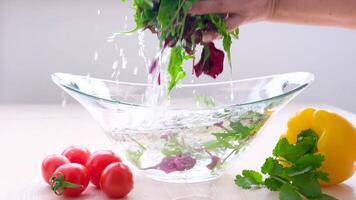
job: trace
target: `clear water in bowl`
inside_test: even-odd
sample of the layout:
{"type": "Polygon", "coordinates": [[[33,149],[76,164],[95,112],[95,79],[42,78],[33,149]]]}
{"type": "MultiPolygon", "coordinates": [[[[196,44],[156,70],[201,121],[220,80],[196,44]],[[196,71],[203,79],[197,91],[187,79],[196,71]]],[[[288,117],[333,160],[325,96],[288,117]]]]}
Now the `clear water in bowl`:
{"type": "Polygon", "coordinates": [[[180,124],[175,127],[150,130],[133,130],[133,129],[108,132],[110,138],[118,143],[121,151],[125,153],[127,159],[138,168],[144,171],[145,174],[155,179],[167,181],[180,182],[198,182],[216,178],[222,173],[226,164],[248,144],[272,113],[274,111],[257,106],[244,111],[240,110],[223,110],[219,113],[205,113],[205,116],[211,118],[206,120],[199,114],[189,116],[191,123],[180,124]],[[195,122],[203,120],[204,124],[195,122]]]}
{"type": "Polygon", "coordinates": [[[67,92],[81,103],[102,126],[107,136],[116,143],[120,152],[134,167],[153,179],[169,182],[198,182],[210,180],[220,176],[228,164],[234,158],[258,136],[259,130],[263,127],[270,116],[281,108],[313,81],[313,74],[299,72],[245,80],[210,84],[190,85],[185,85],[173,91],[169,100],[160,106],[152,106],[145,104],[145,90],[150,86],[143,84],[122,83],[59,73],[53,75],[53,80],[67,92]],[[232,91],[234,98],[230,97],[232,91]]]}

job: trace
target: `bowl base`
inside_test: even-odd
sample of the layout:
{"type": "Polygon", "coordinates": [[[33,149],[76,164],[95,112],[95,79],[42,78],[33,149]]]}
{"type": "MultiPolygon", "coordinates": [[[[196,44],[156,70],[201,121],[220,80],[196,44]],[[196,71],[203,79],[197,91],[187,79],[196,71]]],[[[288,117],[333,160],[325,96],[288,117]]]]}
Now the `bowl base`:
{"type": "Polygon", "coordinates": [[[144,175],[154,180],[163,182],[172,183],[198,183],[211,181],[216,179],[220,177],[223,173],[223,172],[211,174],[211,173],[207,175],[208,174],[192,175],[191,173],[185,172],[180,172],[176,175],[164,175],[160,173],[149,173],[143,172],[144,175]]]}

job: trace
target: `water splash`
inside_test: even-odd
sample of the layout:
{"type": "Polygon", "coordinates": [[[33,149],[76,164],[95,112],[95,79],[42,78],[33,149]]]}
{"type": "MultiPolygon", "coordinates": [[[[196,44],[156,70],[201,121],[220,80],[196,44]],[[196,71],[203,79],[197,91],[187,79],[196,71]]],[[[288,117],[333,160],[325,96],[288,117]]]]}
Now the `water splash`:
{"type": "Polygon", "coordinates": [[[167,61],[170,54],[170,49],[168,48],[164,48],[158,55],[156,58],[158,63],[156,68],[148,75],[148,86],[145,92],[145,96],[146,104],[155,108],[156,109],[164,109],[169,103],[167,87],[165,87],[167,81],[166,78],[167,71],[166,67],[162,67],[167,61]]]}
{"type": "Polygon", "coordinates": [[[230,79],[230,100],[232,104],[234,100],[235,99],[234,92],[233,78],[232,75],[232,70],[231,68],[230,79]]]}
{"type": "Polygon", "coordinates": [[[145,47],[144,40],[144,32],[142,31],[138,33],[139,48],[138,55],[142,58],[143,58],[147,72],[149,72],[149,69],[151,62],[149,58],[148,59],[144,52],[145,47]]]}

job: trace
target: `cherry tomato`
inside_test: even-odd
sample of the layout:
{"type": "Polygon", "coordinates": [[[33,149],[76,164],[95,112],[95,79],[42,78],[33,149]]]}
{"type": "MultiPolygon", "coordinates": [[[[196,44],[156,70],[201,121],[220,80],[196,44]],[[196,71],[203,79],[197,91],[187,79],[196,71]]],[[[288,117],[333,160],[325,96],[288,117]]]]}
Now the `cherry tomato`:
{"type": "Polygon", "coordinates": [[[56,169],[50,181],[51,189],[58,195],[73,196],[77,196],[83,192],[87,187],[89,182],[89,177],[86,169],[83,165],[75,163],[68,163],[70,164],[66,164],[62,165],[56,169]]]}
{"type": "Polygon", "coordinates": [[[121,162],[121,159],[117,156],[111,151],[102,150],[100,151],[94,152],[90,157],[86,165],[90,178],[90,182],[96,186],[96,187],[100,188],[100,177],[103,170],[110,164],[114,162],[121,162]]]}
{"type": "Polygon", "coordinates": [[[63,151],[62,155],[63,155],[69,159],[71,163],[78,163],[84,165],[86,165],[86,163],[90,156],[90,153],[88,149],[84,147],[80,146],[70,146],[63,151]]]}
{"type": "Polygon", "coordinates": [[[120,162],[116,162],[107,166],[103,172],[100,180],[100,184],[101,188],[106,195],[111,198],[121,198],[127,195],[133,188],[133,178],[132,173],[128,166],[120,162]]]}
{"type": "Polygon", "coordinates": [[[55,154],[47,156],[44,160],[43,160],[41,169],[43,178],[48,184],[50,180],[50,179],[53,174],[54,171],[60,166],[64,164],[70,163],[69,159],[66,157],[62,155],[58,155],[55,154]]]}

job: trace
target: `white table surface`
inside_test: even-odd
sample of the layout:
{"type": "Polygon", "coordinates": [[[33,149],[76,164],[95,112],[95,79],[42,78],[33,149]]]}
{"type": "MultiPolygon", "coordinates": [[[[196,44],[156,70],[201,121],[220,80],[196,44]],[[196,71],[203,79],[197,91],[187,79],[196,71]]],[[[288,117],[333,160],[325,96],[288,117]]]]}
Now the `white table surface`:
{"type": "MultiPolygon", "coordinates": [[[[84,145],[92,151],[102,149],[113,149],[114,147],[102,132],[100,128],[85,110],[78,105],[68,105],[64,108],[59,105],[0,105],[0,200],[23,199],[67,199],[55,196],[41,177],[40,168],[43,158],[50,154],[59,153],[69,145],[84,145]]],[[[126,199],[131,200],[193,200],[197,199],[201,200],[260,199],[278,199],[277,193],[270,192],[264,189],[256,190],[243,190],[236,187],[233,182],[234,175],[246,168],[259,169],[265,158],[269,155],[276,141],[271,140],[271,134],[280,135],[285,130],[287,119],[299,109],[306,106],[306,104],[290,104],[274,117],[265,128],[257,140],[227,171],[223,176],[212,182],[192,184],[171,184],[154,181],[139,174],[135,174],[135,184],[134,189],[126,199]]],[[[344,200],[356,199],[356,175],[342,184],[322,189],[327,193],[344,200]]],[[[92,185],[78,199],[106,199],[105,195],[101,191],[97,191],[92,185]]],[[[338,112],[356,124],[356,115],[328,105],[310,104],[314,106],[323,107],[338,112]]]]}

